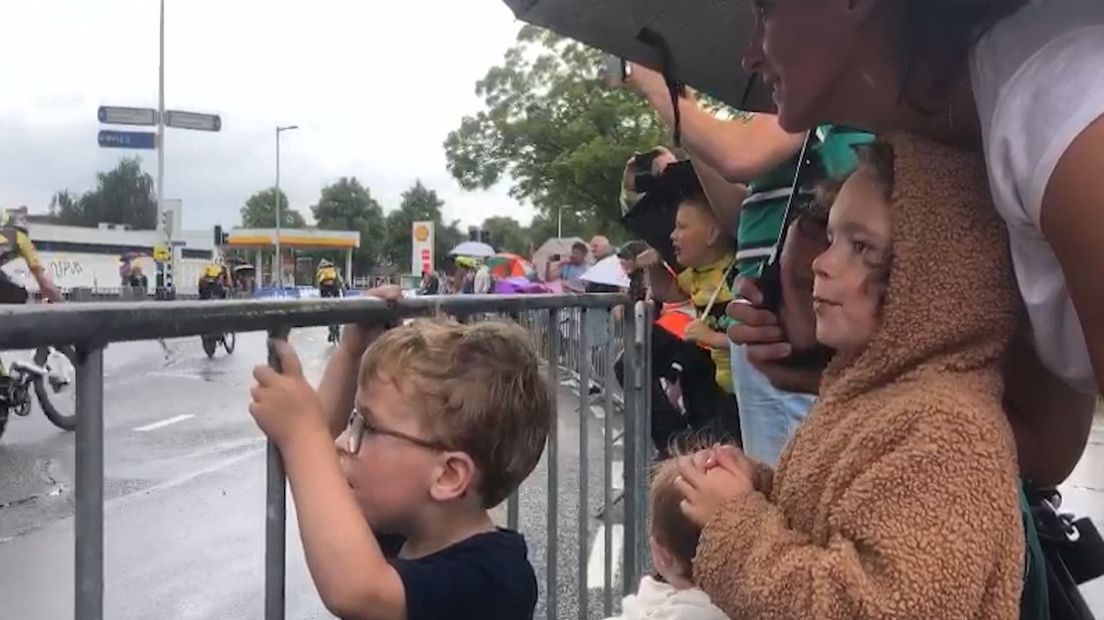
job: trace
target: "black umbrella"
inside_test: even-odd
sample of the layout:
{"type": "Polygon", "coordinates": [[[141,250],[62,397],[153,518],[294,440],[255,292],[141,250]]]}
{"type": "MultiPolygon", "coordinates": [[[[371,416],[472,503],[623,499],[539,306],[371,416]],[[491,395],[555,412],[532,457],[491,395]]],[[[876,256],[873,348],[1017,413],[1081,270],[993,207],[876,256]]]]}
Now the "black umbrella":
{"type": "Polygon", "coordinates": [[[504,0],[519,19],[616,55],[662,71],[673,82],[693,87],[737,108],[750,111],[773,112],[774,108],[769,92],[755,76],[744,71],[739,62],[754,26],[750,0],[504,0]]]}

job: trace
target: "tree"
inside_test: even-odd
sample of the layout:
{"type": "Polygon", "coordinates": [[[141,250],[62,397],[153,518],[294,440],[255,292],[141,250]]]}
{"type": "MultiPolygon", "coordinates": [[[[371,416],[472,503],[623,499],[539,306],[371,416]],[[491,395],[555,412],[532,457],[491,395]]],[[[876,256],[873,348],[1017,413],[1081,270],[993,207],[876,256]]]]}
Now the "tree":
{"type": "Polygon", "coordinates": [[[489,234],[492,244],[497,250],[515,253],[521,255],[528,255],[530,251],[531,238],[530,231],[513,218],[506,216],[493,216],[485,220],[481,228],[489,234]]]}
{"type": "Polygon", "coordinates": [[[465,189],[487,188],[506,178],[512,180],[511,195],[531,202],[545,221],[556,222],[558,209],[564,208],[565,235],[568,222],[586,222],[589,234],[601,232],[617,236],[619,225],[619,190],[623,167],[632,154],[666,142],[667,136],[657,116],[641,99],[623,90],[607,87],[602,76],[604,54],[531,25],[521,28],[514,46],[507,51],[504,63],[491,69],[476,85],[476,93],[483,98],[487,109],[463,119],[459,128],[450,133],[444,145],[449,171],[465,189]]]}
{"type": "MultiPolygon", "coordinates": [[[[274,228],[276,224],[275,209],[276,188],[268,188],[252,195],[241,209],[242,227],[247,228],[274,228]]],[[[282,228],[304,228],[306,224],[302,214],[288,206],[287,197],[281,189],[280,194],[280,223],[282,228]]]]}
{"type": "Polygon", "coordinates": [[[157,206],[154,194],[154,182],[150,174],[142,172],[139,158],[123,158],[112,171],[97,173],[97,189],[85,193],[78,199],[66,189],[55,194],[50,205],[51,214],[62,224],[82,226],[95,226],[101,223],[124,224],[136,229],[155,229],[157,221],[157,206]]]}
{"type": "Polygon", "coordinates": [[[349,178],[343,177],[335,183],[323,188],[318,204],[312,206],[312,212],[318,228],[330,230],[354,230],[361,233],[361,247],[353,253],[357,273],[366,273],[379,262],[381,254],[379,242],[386,232],[385,221],[382,208],[367,189],[354,177],[349,178]]]}
{"type": "Polygon", "coordinates": [[[386,235],[383,245],[383,253],[388,263],[400,267],[406,274],[411,272],[411,261],[412,247],[411,236],[413,221],[434,221],[435,237],[434,251],[438,267],[442,265],[448,251],[465,238],[457,227],[458,222],[452,222],[449,226],[444,225],[441,208],[444,204],[435,191],[427,188],[418,179],[413,186],[402,194],[402,200],[398,209],[388,213],[386,220],[386,235]]]}

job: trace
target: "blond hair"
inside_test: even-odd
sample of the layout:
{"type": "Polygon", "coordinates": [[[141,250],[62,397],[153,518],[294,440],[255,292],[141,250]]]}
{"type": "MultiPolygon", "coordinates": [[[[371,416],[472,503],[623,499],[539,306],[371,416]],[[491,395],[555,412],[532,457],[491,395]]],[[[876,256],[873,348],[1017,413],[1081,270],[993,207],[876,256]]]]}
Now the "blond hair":
{"type": "Polygon", "coordinates": [[[376,379],[388,380],[415,395],[423,427],[436,440],[471,456],[478,470],[476,488],[486,509],[494,506],[506,499],[533,470],[540,459],[555,412],[550,384],[542,374],[540,360],[525,330],[516,324],[502,321],[479,322],[466,325],[443,319],[423,319],[388,331],[373,343],[362,360],[360,382],[376,379]]]}
{"type": "Polygon", "coordinates": [[[679,563],[683,571],[683,576],[690,580],[693,579],[692,563],[697,551],[701,530],[689,520],[682,511],[681,504],[685,498],[675,484],[678,474],[676,457],[655,464],[651,488],[652,534],[658,543],[672,554],[679,563]]]}

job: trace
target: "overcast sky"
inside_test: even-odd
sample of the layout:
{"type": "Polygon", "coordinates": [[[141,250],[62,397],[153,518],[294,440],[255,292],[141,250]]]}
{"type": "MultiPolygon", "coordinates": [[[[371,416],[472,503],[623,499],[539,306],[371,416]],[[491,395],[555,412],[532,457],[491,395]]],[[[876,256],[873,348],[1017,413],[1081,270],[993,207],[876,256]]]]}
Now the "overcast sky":
{"type": "MultiPolygon", "coordinates": [[[[274,126],[298,124],[302,129],[282,135],[282,184],[292,206],[307,216],[322,186],[342,176],[357,176],[389,210],[397,206],[401,193],[419,178],[446,200],[445,217],[473,225],[492,215],[512,215],[527,223],[532,211],[509,198],[503,186],[488,192],[461,191],[446,170],[442,142],[463,116],[482,109],[473,86],[489,67],[500,62],[520,25],[500,0],[166,0],[166,108],[219,113],[224,123],[220,134],[170,129],[166,139],[165,196],[183,199],[186,229],[239,224],[239,208],[253,192],[274,184],[274,126]]],[[[121,155],[142,153],[145,170],[156,175],[155,152],[98,148],[96,109],[102,104],[156,107],[158,66],[158,0],[2,0],[5,29],[0,38],[0,206],[29,205],[32,212],[45,210],[54,191],[65,188],[79,193],[94,186],[94,173],[112,168],[121,155]]]]}

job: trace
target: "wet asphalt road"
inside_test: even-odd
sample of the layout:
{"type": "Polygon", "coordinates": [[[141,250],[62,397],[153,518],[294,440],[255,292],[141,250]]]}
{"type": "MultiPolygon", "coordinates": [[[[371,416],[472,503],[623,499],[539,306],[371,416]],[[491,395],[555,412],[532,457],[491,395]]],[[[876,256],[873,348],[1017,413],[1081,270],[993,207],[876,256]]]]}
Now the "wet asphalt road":
{"type": "MultiPolygon", "coordinates": [[[[207,360],[197,339],[111,345],[105,356],[105,618],[219,619],[263,617],[265,442],[246,411],[251,367],[265,358],[263,334],[239,335],[236,353],[207,360]]],[[[56,429],[37,410],[28,418],[13,419],[0,443],[0,578],[0,619],[25,620],[72,618],[73,609],[73,435],[56,429]]],[[[558,617],[577,617],[579,422],[577,400],[567,388],[560,390],[558,524],[559,558],[558,617]]],[[[536,617],[544,618],[547,521],[546,463],[542,463],[521,491],[521,529],[528,539],[542,594],[536,617]]],[[[294,619],[329,618],[309,581],[293,517],[289,510],[288,542],[287,617],[294,619]]],[[[588,564],[601,567],[602,557],[590,557],[599,522],[591,516],[601,504],[604,467],[602,411],[592,409],[587,414],[589,443],[588,564]]],[[[292,338],[312,379],[320,376],[330,350],[322,328],[296,331],[292,338]]],[[[591,592],[591,617],[600,618],[600,589],[591,592]]],[[[590,585],[601,587],[601,574],[591,577],[590,585]]],[[[620,521],[620,509],[611,512],[620,521]]]]}
{"type": "MultiPolygon", "coordinates": [[[[246,411],[251,367],[265,358],[263,334],[239,335],[237,352],[207,360],[197,339],[112,345],[105,355],[105,617],[111,619],[223,619],[263,617],[264,441],[246,411]]],[[[0,447],[0,620],[71,619],[73,611],[73,435],[55,429],[37,410],[28,418],[12,419],[0,447]]],[[[558,618],[578,618],[578,504],[580,419],[576,397],[566,388],[560,390],[558,522],[558,618]]],[[[586,413],[590,491],[586,508],[588,538],[584,560],[590,568],[590,618],[601,618],[602,532],[594,515],[602,503],[604,423],[600,409],[586,413]]],[[[536,618],[546,618],[547,472],[544,461],[521,491],[521,529],[528,541],[542,592],[536,618]]],[[[1066,507],[1104,524],[1104,418],[1098,418],[1090,446],[1078,470],[1064,488],[1066,507]]],[[[310,584],[292,514],[288,512],[287,617],[291,619],[329,618],[310,584]]],[[[312,379],[320,375],[330,350],[322,328],[297,331],[292,338],[312,379]]],[[[1083,588],[1095,612],[1104,619],[1104,579],[1083,588]]],[[[620,449],[613,449],[614,481],[620,480],[620,449]]],[[[620,553],[621,528],[614,526],[615,556],[620,553]]],[[[614,437],[619,432],[620,416],[614,416],[614,437]]],[[[611,513],[616,524],[622,516],[619,507],[611,513]]]]}

